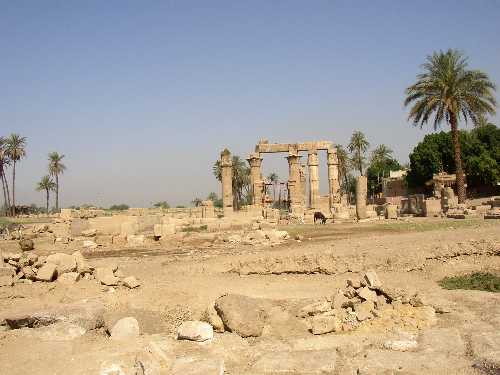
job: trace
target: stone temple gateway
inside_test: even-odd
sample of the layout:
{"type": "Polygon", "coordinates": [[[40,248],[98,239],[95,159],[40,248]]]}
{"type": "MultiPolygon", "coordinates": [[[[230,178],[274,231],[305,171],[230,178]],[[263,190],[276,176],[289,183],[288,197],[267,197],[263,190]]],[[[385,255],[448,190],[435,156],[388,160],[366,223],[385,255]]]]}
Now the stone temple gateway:
{"type": "MultiPolygon", "coordinates": [[[[261,170],[263,155],[267,153],[286,153],[289,169],[288,187],[290,210],[292,214],[299,216],[303,215],[307,209],[320,210],[327,214],[334,214],[341,211],[341,200],[339,178],[339,165],[336,149],[331,141],[322,141],[284,144],[272,143],[262,139],[255,147],[255,151],[249,155],[247,160],[250,166],[251,190],[253,200],[252,205],[256,208],[264,208],[265,192],[265,185],[261,170]],[[319,159],[317,154],[321,151],[325,151],[327,156],[328,184],[328,197],[321,197],[319,191],[319,159]],[[307,153],[308,183],[308,189],[306,189],[305,172],[301,163],[301,152],[307,153]],[[304,196],[308,190],[308,199],[304,196]]],[[[221,154],[222,180],[222,191],[224,214],[230,214],[233,210],[232,181],[232,164],[230,152],[226,149],[221,154]]]]}

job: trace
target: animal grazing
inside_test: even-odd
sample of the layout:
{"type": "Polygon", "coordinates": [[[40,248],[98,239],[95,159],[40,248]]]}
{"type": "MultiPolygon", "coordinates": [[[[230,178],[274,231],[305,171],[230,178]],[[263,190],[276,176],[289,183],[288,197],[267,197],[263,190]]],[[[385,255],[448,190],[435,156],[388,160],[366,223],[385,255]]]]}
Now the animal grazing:
{"type": "Polygon", "coordinates": [[[320,221],[321,224],[326,224],[327,219],[322,212],[315,212],[314,215],[314,222],[316,225],[316,221],[320,221]]]}

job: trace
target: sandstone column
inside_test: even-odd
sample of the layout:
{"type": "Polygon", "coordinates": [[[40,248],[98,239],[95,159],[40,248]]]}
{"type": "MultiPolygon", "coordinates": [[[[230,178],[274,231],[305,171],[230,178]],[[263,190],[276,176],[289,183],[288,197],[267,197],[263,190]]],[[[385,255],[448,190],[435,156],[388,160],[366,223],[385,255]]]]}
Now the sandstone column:
{"type": "Polygon", "coordinates": [[[287,158],[289,166],[289,173],[288,186],[290,201],[290,209],[292,213],[298,211],[302,208],[301,201],[302,203],[301,194],[302,190],[300,182],[300,157],[297,150],[291,149],[287,158]]]}
{"type": "Polygon", "coordinates": [[[259,153],[252,153],[247,160],[249,163],[251,169],[250,173],[251,185],[252,201],[253,205],[262,206],[263,200],[263,191],[264,183],[262,179],[261,169],[262,159],[259,153]]]}
{"type": "Polygon", "coordinates": [[[319,163],[317,151],[310,151],[308,154],[308,164],[309,174],[309,204],[310,208],[319,209],[319,203],[320,199],[319,190],[319,163]]]}
{"type": "Polygon", "coordinates": [[[225,216],[229,215],[234,212],[233,203],[232,178],[232,159],[230,151],[228,149],[224,149],[221,154],[222,183],[222,189],[223,211],[225,216]]]}
{"type": "Polygon", "coordinates": [[[367,178],[364,176],[359,176],[356,181],[356,213],[358,219],[363,219],[367,217],[366,209],[367,189],[367,178]]]}
{"type": "Polygon", "coordinates": [[[329,199],[330,211],[336,205],[340,204],[341,202],[339,175],[338,157],[337,156],[336,149],[331,149],[327,151],[328,178],[329,184],[329,199]]]}

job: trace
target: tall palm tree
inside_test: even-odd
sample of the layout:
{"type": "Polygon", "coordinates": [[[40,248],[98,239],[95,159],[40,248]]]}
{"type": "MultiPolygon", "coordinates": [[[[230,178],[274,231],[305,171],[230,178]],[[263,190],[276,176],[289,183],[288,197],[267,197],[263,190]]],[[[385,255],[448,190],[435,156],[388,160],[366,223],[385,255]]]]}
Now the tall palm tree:
{"type": "Polygon", "coordinates": [[[49,164],[49,175],[55,177],[56,191],[55,189],[56,195],[56,203],[55,207],[57,212],[59,211],[59,175],[64,173],[66,166],[61,162],[65,155],[59,154],[56,152],[52,152],[48,154],[49,164]]]}
{"type": "Polygon", "coordinates": [[[12,215],[15,216],[16,212],[15,189],[16,163],[26,156],[26,137],[23,137],[18,134],[13,133],[6,138],[6,153],[11,161],[13,166],[12,189],[12,215]]]}
{"type": "Polygon", "coordinates": [[[391,149],[387,146],[383,144],[382,144],[378,146],[371,152],[371,162],[379,162],[387,160],[392,158],[393,150],[391,149]]]}
{"type": "Polygon", "coordinates": [[[273,203],[276,199],[276,186],[279,180],[277,173],[273,172],[269,174],[267,178],[272,183],[273,189],[273,203]]]}
{"type": "Polygon", "coordinates": [[[7,156],[6,149],[6,140],[4,137],[0,137],[0,179],[2,184],[2,188],[4,201],[4,206],[6,213],[10,213],[10,194],[8,186],[8,183],[5,172],[5,167],[9,165],[10,161],[7,156]]]}
{"type": "Polygon", "coordinates": [[[349,177],[351,170],[351,162],[347,152],[341,144],[336,145],[338,162],[339,164],[339,180],[343,181],[343,190],[347,195],[349,203],[350,201],[349,177]]]}
{"type": "MultiPolygon", "coordinates": [[[[243,204],[244,198],[248,201],[250,194],[250,169],[247,165],[245,161],[238,156],[233,154],[232,161],[232,179],[233,201],[233,207],[238,211],[242,202],[243,204]]],[[[218,181],[222,181],[222,169],[220,160],[217,160],[214,164],[212,169],[214,175],[218,181]]]]}
{"type": "Polygon", "coordinates": [[[443,121],[450,126],[453,139],[457,191],[459,203],[464,203],[466,196],[463,169],[461,159],[461,153],[458,128],[458,122],[463,119],[466,123],[470,120],[475,125],[479,124],[486,114],[495,115],[496,100],[494,96],[495,86],[486,73],[478,70],[468,70],[468,58],[457,50],[449,49],[450,50],[435,52],[427,57],[426,61],[422,66],[423,72],[417,75],[417,82],[406,89],[405,106],[412,105],[409,114],[408,119],[413,121],[413,125],[423,127],[433,115],[433,126],[435,131],[443,121]]]}
{"type": "Polygon", "coordinates": [[[370,145],[365,136],[361,131],[354,131],[352,135],[349,143],[348,148],[352,156],[352,161],[354,164],[355,168],[359,171],[360,175],[363,175],[363,167],[365,159],[365,154],[368,149],[370,145]]]}
{"type": "Polygon", "coordinates": [[[38,183],[36,187],[37,192],[38,191],[45,191],[46,193],[46,209],[47,215],[49,212],[49,203],[50,191],[54,191],[56,188],[56,184],[54,183],[49,175],[46,175],[42,177],[42,179],[38,183]]]}

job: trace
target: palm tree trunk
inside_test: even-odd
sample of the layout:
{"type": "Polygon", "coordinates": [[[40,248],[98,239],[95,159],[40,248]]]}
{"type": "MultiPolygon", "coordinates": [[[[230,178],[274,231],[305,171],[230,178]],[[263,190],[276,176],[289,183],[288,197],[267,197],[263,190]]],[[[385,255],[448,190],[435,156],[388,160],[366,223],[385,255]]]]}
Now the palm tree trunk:
{"type": "Polygon", "coordinates": [[[0,170],[0,177],[2,184],[3,195],[4,201],[4,205],[5,211],[6,213],[9,208],[7,204],[7,200],[5,184],[4,179],[4,174],[3,165],[0,170]]]}
{"type": "Polygon", "coordinates": [[[56,205],[56,212],[59,212],[59,189],[58,174],[56,174],[56,205]]]}
{"type": "Polygon", "coordinates": [[[46,213],[48,217],[49,214],[49,191],[50,190],[46,189],[46,213]]]}
{"type": "Polygon", "coordinates": [[[10,193],[8,181],[4,170],[3,179],[5,185],[7,200],[8,215],[12,214],[11,213],[11,208],[10,193]]]}
{"type": "Polygon", "coordinates": [[[450,123],[452,136],[452,140],[454,145],[455,173],[456,173],[456,182],[458,198],[458,203],[464,203],[466,199],[465,181],[463,171],[461,159],[461,148],[459,138],[458,126],[457,121],[455,114],[450,114],[450,123]]]}
{"type": "Polygon", "coordinates": [[[15,193],[15,183],[16,165],[16,161],[14,158],[13,163],[13,171],[12,190],[12,216],[14,216],[15,218],[16,212],[15,193]]]}

